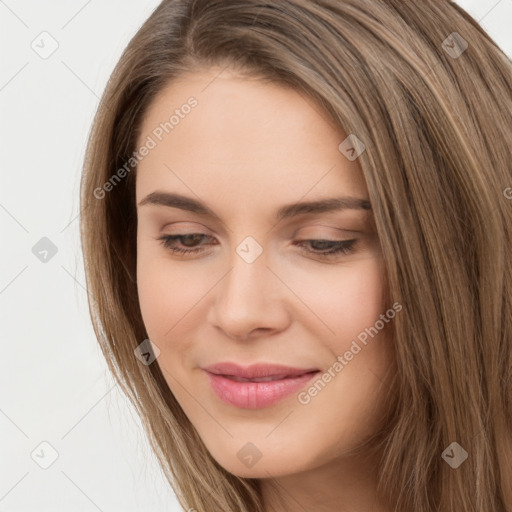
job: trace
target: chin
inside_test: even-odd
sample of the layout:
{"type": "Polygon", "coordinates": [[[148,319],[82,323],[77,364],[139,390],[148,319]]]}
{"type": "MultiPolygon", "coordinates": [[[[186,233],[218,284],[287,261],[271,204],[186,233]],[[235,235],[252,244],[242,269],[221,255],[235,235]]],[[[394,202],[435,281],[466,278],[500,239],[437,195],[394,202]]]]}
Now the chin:
{"type": "Polygon", "coordinates": [[[237,442],[233,449],[227,447],[225,452],[210,453],[215,459],[225,470],[234,475],[243,478],[259,478],[280,477],[295,473],[304,471],[311,467],[315,466],[314,461],[298,460],[297,446],[301,443],[294,444],[295,448],[289,447],[290,453],[283,452],[272,446],[262,447],[260,451],[256,446],[249,442],[241,445],[237,442]]]}

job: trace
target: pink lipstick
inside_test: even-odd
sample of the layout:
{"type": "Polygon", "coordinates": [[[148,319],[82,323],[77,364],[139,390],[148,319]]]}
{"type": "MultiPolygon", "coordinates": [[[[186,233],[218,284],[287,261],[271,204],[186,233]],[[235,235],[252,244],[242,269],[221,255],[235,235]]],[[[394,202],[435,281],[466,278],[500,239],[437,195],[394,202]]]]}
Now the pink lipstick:
{"type": "Polygon", "coordinates": [[[252,409],[262,408],[271,406],[287,396],[298,391],[320,371],[315,368],[301,368],[272,364],[256,364],[246,367],[240,366],[234,363],[225,362],[202,368],[207,374],[213,390],[222,401],[239,408],[252,409]]]}

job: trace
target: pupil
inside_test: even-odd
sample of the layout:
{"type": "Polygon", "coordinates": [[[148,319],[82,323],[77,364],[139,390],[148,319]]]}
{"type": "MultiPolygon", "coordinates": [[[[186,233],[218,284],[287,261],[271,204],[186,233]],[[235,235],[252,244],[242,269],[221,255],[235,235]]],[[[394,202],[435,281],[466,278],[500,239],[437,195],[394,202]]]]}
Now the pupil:
{"type": "Polygon", "coordinates": [[[198,237],[202,235],[188,234],[190,235],[184,235],[183,240],[183,245],[188,246],[188,247],[193,246],[198,237]]]}
{"type": "Polygon", "coordinates": [[[320,250],[329,248],[332,242],[328,241],[313,241],[312,243],[313,247],[320,250]]]}

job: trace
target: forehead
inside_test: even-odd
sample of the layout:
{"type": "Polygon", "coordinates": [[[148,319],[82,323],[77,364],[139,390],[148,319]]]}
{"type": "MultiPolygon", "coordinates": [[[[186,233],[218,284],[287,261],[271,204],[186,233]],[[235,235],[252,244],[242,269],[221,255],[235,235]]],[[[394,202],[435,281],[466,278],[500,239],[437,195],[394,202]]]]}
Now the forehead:
{"type": "Polygon", "coordinates": [[[322,195],[338,192],[366,197],[366,186],[362,171],[357,161],[349,161],[337,148],[347,135],[337,127],[311,98],[293,89],[237,75],[231,71],[212,68],[185,75],[162,90],[147,110],[141,128],[138,147],[151,138],[156,145],[140,162],[137,169],[137,197],[152,192],[155,187],[177,189],[195,192],[199,195],[216,193],[220,197],[237,197],[248,200],[256,196],[263,197],[269,202],[284,202],[298,200],[310,191],[322,195]],[[190,98],[194,98],[195,106],[190,108],[191,103],[190,98]]]}

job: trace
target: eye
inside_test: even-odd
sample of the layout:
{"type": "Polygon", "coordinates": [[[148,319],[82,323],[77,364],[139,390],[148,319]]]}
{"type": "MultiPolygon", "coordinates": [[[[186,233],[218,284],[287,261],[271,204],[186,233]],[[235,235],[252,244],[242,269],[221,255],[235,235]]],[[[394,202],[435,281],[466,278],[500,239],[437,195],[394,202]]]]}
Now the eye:
{"type": "Polygon", "coordinates": [[[338,241],[334,240],[310,239],[311,240],[297,241],[293,244],[303,247],[301,244],[307,244],[311,247],[317,247],[317,249],[309,250],[311,249],[302,249],[308,252],[324,258],[327,258],[342,254],[348,255],[354,251],[353,247],[357,240],[355,239],[338,241]]]}
{"type": "Polygon", "coordinates": [[[174,253],[182,254],[186,254],[197,253],[202,251],[201,247],[195,247],[194,244],[199,241],[203,238],[211,238],[206,235],[198,233],[194,233],[192,234],[187,234],[165,235],[159,238],[159,239],[164,247],[174,253]],[[185,248],[174,245],[176,240],[180,240],[180,243],[185,246],[185,248]]]}
{"type": "MultiPolygon", "coordinates": [[[[336,240],[311,239],[296,241],[292,244],[300,247],[302,251],[309,253],[321,258],[330,258],[340,254],[350,255],[354,250],[354,246],[357,241],[356,239],[348,240],[336,240]],[[304,248],[309,245],[310,249],[304,248]]],[[[199,253],[203,251],[202,244],[196,245],[202,240],[212,238],[207,235],[199,233],[193,233],[191,234],[185,234],[163,235],[159,239],[165,248],[173,253],[182,255],[199,253]],[[178,240],[181,246],[175,244],[178,240]]]]}

